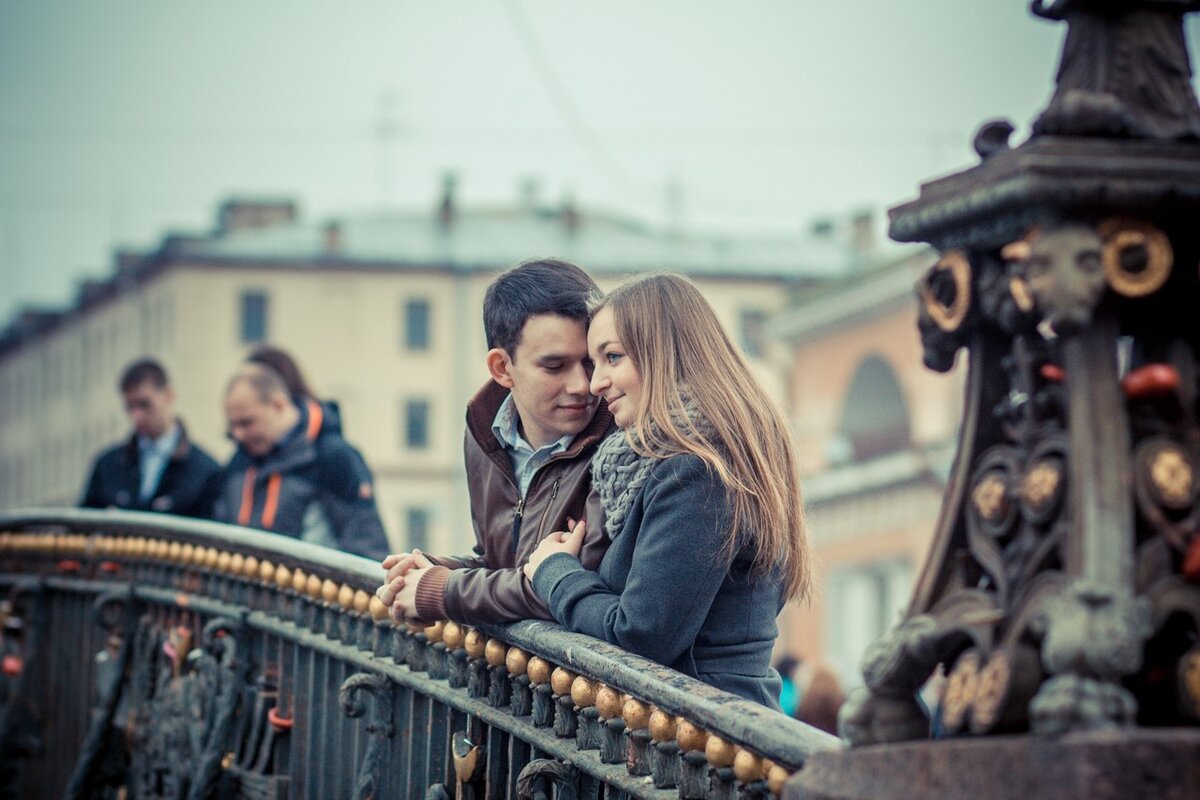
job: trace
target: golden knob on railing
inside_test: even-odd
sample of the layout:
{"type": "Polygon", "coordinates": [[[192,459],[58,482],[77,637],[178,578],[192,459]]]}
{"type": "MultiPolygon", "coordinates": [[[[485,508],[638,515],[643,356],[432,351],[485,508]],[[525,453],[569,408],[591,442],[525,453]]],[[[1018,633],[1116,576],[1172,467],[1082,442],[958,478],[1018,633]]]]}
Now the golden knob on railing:
{"type": "Polygon", "coordinates": [[[324,583],[319,576],[313,574],[308,576],[305,587],[305,593],[312,601],[318,601],[322,598],[322,594],[324,583]]]}
{"type": "Polygon", "coordinates": [[[704,750],[706,758],[711,766],[718,768],[733,766],[737,748],[734,744],[714,735],[710,734],[707,739],[704,750]]]}
{"type": "Polygon", "coordinates": [[[321,585],[321,591],[320,595],[322,600],[327,603],[332,604],[336,602],[340,588],[338,584],[331,579],[325,579],[321,585]]]}
{"type": "Polygon", "coordinates": [[[296,568],[292,575],[291,589],[298,594],[305,593],[307,584],[308,576],[306,572],[300,568],[296,568]]]}
{"type": "Polygon", "coordinates": [[[655,707],[650,713],[648,724],[652,739],[657,742],[671,741],[676,737],[677,719],[673,716],[655,707]]]}
{"type": "Polygon", "coordinates": [[[784,785],[789,778],[791,774],[787,769],[779,765],[771,763],[766,770],[766,776],[768,787],[772,794],[779,796],[782,794],[784,785]]]}
{"type": "Polygon", "coordinates": [[[575,705],[581,708],[587,708],[595,705],[598,688],[595,682],[584,676],[580,675],[575,677],[570,686],[570,696],[575,705]]]}
{"type": "Polygon", "coordinates": [[[431,625],[426,626],[424,630],[428,643],[435,644],[443,641],[445,626],[444,621],[438,621],[431,625]]]}
{"type": "Polygon", "coordinates": [[[342,584],[337,591],[336,600],[338,605],[347,610],[353,610],[355,588],[347,584],[342,584]]]}
{"type": "Polygon", "coordinates": [[[705,750],[708,737],[708,733],[688,720],[682,719],[678,721],[676,737],[682,751],[698,751],[705,750]]]}
{"type": "Polygon", "coordinates": [[[485,658],[489,666],[501,666],[505,663],[505,659],[507,652],[507,644],[498,639],[492,638],[487,641],[485,651],[485,658]]]}
{"type": "Polygon", "coordinates": [[[220,552],[214,547],[209,547],[206,554],[205,565],[209,570],[216,569],[220,561],[220,552]]]}
{"type": "Polygon", "coordinates": [[[233,557],[232,554],[226,551],[221,551],[218,556],[216,568],[220,573],[229,573],[233,557]]]}
{"type": "Polygon", "coordinates": [[[240,576],[244,573],[245,557],[242,553],[234,553],[232,556],[229,569],[229,574],[232,576],[240,576]]]}
{"type": "Polygon", "coordinates": [[[553,668],[551,664],[541,657],[534,656],[529,661],[526,672],[532,685],[541,685],[549,682],[553,668]]]}
{"type": "Polygon", "coordinates": [[[442,634],[442,640],[448,650],[454,651],[462,648],[465,640],[465,633],[462,627],[458,623],[451,621],[446,621],[442,634]]]}
{"type": "Polygon", "coordinates": [[[276,568],[274,576],[274,583],[280,591],[285,591],[291,588],[293,578],[291,570],[286,565],[281,565],[276,568]]]}
{"type": "Polygon", "coordinates": [[[275,574],[275,566],[270,560],[263,560],[260,564],[257,577],[264,583],[270,583],[273,581],[275,574]]]}
{"type": "Polygon", "coordinates": [[[197,545],[194,548],[190,562],[193,565],[197,567],[204,567],[207,557],[207,547],[197,545]]]}
{"type": "Polygon", "coordinates": [[[650,710],[646,703],[629,696],[624,702],[621,714],[628,730],[638,730],[647,729],[649,722],[650,710]]]}
{"type": "Polygon", "coordinates": [[[166,557],[170,562],[180,562],[183,545],[177,541],[171,541],[168,546],[166,557]]]}
{"type": "Polygon", "coordinates": [[[763,760],[760,756],[739,747],[734,758],[733,767],[734,773],[738,780],[744,783],[749,783],[760,780],[764,777],[764,769],[763,760]]]}
{"type": "Polygon", "coordinates": [[[605,719],[610,719],[620,715],[623,702],[623,696],[619,691],[608,685],[602,685],[597,692],[595,704],[601,716],[605,719]]]}
{"type": "Polygon", "coordinates": [[[258,578],[259,572],[259,561],[256,556],[251,555],[246,557],[243,566],[243,576],[251,580],[258,578]]]}
{"type": "Polygon", "coordinates": [[[196,551],[195,545],[191,543],[184,543],[181,548],[179,559],[180,562],[185,565],[189,565],[194,563],[195,549],[196,551]]]}
{"type": "Polygon", "coordinates": [[[473,629],[468,631],[465,637],[464,646],[470,658],[479,658],[484,655],[486,646],[486,638],[483,634],[473,629]]]}
{"type": "MultiPolygon", "coordinates": [[[[139,558],[144,558],[148,556],[148,540],[144,537],[138,537],[135,542],[134,555],[139,558]]],[[[64,549],[69,548],[70,544],[70,537],[64,537],[64,549]]]]}
{"type": "Polygon", "coordinates": [[[371,595],[369,603],[369,611],[373,620],[377,622],[383,621],[389,619],[388,607],[375,595],[371,595]]]}
{"type": "Polygon", "coordinates": [[[510,675],[517,676],[525,675],[527,671],[530,658],[526,652],[519,648],[514,646],[509,648],[506,655],[505,665],[510,675]]]}
{"type": "Polygon", "coordinates": [[[353,603],[353,609],[358,615],[363,615],[368,613],[370,606],[370,600],[373,595],[368,594],[365,590],[357,589],[354,594],[353,603]]]}
{"type": "Polygon", "coordinates": [[[569,695],[571,691],[576,674],[562,667],[556,667],[553,671],[551,677],[551,684],[553,693],[560,696],[569,695]]]}

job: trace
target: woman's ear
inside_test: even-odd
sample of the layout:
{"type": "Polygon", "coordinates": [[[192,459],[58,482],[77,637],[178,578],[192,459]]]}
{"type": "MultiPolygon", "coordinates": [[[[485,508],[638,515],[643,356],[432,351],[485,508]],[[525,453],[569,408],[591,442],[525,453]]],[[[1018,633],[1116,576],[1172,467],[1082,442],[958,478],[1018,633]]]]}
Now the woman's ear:
{"type": "Polygon", "coordinates": [[[514,386],[514,381],[511,375],[511,360],[506,350],[502,348],[492,348],[486,355],[486,363],[490,375],[495,382],[504,387],[510,389],[514,386]]]}

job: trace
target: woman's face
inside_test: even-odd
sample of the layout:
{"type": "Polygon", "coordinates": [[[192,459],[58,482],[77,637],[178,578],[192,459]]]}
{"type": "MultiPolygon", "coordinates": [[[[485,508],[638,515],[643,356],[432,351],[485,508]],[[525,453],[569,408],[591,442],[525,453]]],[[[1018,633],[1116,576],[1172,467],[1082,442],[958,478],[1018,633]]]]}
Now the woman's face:
{"type": "Polygon", "coordinates": [[[641,397],[641,378],[633,362],[628,356],[624,347],[618,338],[611,308],[605,307],[599,311],[593,319],[588,331],[588,351],[595,365],[590,384],[591,393],[605,399],[617,425],[625,430],[635,421],[641,397]]]}

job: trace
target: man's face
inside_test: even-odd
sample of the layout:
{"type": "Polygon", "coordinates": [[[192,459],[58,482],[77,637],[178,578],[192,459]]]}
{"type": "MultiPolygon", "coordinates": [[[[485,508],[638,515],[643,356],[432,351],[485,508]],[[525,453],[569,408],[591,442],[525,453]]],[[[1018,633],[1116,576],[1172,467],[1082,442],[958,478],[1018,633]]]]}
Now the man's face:
{"type": "Polygon", "coordinates": [[[174,393],[170,386],[158,387],[151,381],[145,381],[123,392],[125,409],[137,435],[156,438],[162,435],[174,421],[173,407],[174,393]]]}
{"type": "Polygon", "coordinates": [[[243,381],[233,384],[225,399],[225,409],[230,437],[253,456],[265,456],[287,432],[282,397],[274,397],[264,402],[255,390],[247,383],[243,381]]]}
{"type": "Polygon", "coordinates": [[[587,352],[586,328],[583,322],[554,314],[541,314],[530,317],[523,326],[520,341],[513,355],[501,350],[493,350],[502,357],[500,383],[510,388],[520,418],[524,437],[535,449],[547,445],[566,435],[576,435],[588,425],[597,407],[597,400],[588,392],[592,365],[587,352]]]}

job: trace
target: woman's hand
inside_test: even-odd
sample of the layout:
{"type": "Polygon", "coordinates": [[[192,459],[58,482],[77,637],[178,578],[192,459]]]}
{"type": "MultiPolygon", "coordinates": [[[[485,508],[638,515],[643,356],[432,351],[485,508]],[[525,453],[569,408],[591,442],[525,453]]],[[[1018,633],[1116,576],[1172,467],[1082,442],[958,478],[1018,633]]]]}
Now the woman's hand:
{"type": "Polygon", "coordinates": [[[541,541],[529,558],[523,569],[524,575],[531,581],[537,569],[546,558],[555,553],[567,553],[577,557],[581,551],[587,524],[582,520],[576,523],[573,519],[568,519],[569,532],[553,532],[541,541]]]}

